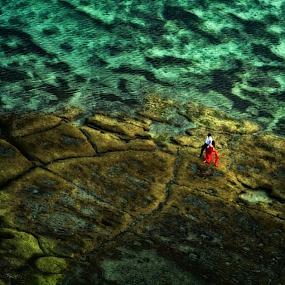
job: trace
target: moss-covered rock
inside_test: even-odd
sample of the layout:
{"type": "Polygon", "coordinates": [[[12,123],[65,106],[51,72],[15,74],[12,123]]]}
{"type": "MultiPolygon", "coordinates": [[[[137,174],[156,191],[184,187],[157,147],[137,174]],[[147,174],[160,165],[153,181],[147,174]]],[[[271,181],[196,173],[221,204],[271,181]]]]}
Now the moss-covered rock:
{"type": "Polygon", "coordinates": [[[51,274],[47,275],[35,274],[29,278],[28,283],[30,285],[62,285],[63,275],[59,274],[51,274]]]}
{"type": "Polygon", "coordinates": [[[206,285],[203,281],[195,276],[190,271],[184,270],[168,259],[159,254],[155,250],[147,249],[149,250],[137,249],[133,250],[128,248],[120,247],[118,250],[118,254],[116,257],[103,259],[101,266],[104,278],[110,282],[115,282],[118,284],[124,284],[129,285],[142,283],[142,279],[144,284],[155,284],[159,285],[170,284],[176,285],[185,284],[189,284],[206,285]]]}
{"type": "MultiPolygon", "coordinates": [[[[221,193],[216,192],[217,188],[212,187],[212,192],[205,193],[205,189],[184,187],[174,185],[168,201],[162,210],[137,227],[138,235],[145,241],[151,240],[153,244],[147,246],[152,248],[157,246],[164,257],[174,255],[183,268],[202,270],[205,276],[210,284],[221,284],[220,279],[236,280],[232,284],[255,282],[256,278],[263,283],[271,277],[275,284],[280,281],[281,273],[283,268],[280,262],[273,263],[265,269],[263,264],[268,264],[274,260],[284,260],[282,256],[285,226],[282,219],[274,219],[265,212],[255,210],[247,206],[231,202],[225,196],[221,198],[221,193]],[[258,271],[260,267],[264,269],[257,274],[251,273],[258,271]],[[257,258],[261,263],[255,262],[257,258]]],[[[122,241],[122,244],[131,244],[132,238],[122,241]]]]}
{"type": "Polygon", "coordinates": [[[73,258],[74,256],[74,251],[66,245],[65,241],[59,238],[54,236],[52,238],[51,236],[39,235],[38,238],[39,243],[41,248],[46,256],[58,255],[70,258],[73,258]]]}
{"type": "Polygon", "coordinates": [[[31,257],[43,254],[42,250],[39,246],[38,241],[35,237],[30,234],[12,229],[6,228],[2,228],[0,231],[0,237],[1,241],[0,248],[0,256],[2,256],[2,262],[4,259],[6,265],[12,267],[18,267],[23,266],[31,257]]]}
{"type": "Polygon", "coordinates": [[[44,273],[49,273],[56,274],[61,273],[67,269],[68,264],[66,260],[62,258],[50,256],[46,257],[42,257],[38,258],[35,262],[35,264],[37,268],[38,269],[44,273]]]}

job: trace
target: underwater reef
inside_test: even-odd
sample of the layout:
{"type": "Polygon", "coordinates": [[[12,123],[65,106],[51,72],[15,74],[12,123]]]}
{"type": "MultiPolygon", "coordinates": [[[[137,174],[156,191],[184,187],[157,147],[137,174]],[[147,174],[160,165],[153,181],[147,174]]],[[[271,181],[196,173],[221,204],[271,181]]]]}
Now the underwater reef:
{"type": "Polygon", "coordinates": [[[285,196],[285,139],[263,131],[259,124],[246,120],[236,120],[221,112],[193,103],[184,104],[183,109],[171,100],[162,100],[159,96],[151,95],[137,115],[132,117],[122,113],[96,113],[83,120],[80,109],[71,108],[51,114],[31,113],[24,115],[7,114],[0,116],[0,284],[52,285],[69,284],[120,284],[124,285],[145,284],[284,284],[285,216],[284,206],[285,196]],[[220,157],[219,168],[206,165],[198,156],[205,136],[210,130],[213,134],[220,157]],[[190,127],[182,133],[173,133],[178,120],[174,115],[178,110],[190,127]]]}
{"type": "Polygon", "coordinates": [[[181,102],[187,102],[192,100],[230,112],[238,118],[245,117],[258,121],[264,128],[285,135],[285,83],[284,79],[285,49],[285,5],[283,0],[245,0],[231,1],[209,0],[175,0],[146,1],[130,0],[126,1],[58,0],[47,1],[39,0],[26,0],[14,1],[0,0],[0,110],[4,112],[13,112],[57,110],[68,104],[89,108],[91,113],[100,110],[118,110],[130,112],[141,107],[145,94],[151,91],[159,91],[181,102]]]}

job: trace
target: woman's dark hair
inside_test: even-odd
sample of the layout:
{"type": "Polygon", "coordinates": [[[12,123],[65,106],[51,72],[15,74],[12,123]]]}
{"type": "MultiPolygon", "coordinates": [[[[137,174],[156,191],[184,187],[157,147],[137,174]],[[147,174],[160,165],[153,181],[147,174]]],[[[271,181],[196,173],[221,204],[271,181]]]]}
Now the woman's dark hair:
{"type": "Polygon", "coordinates": [[[215,141],[213,139],[212,144],[215,148],[215,141]]]}
{"type": "Polygon", "coordinates": [[[208,133],[208,137],[211,136],[211,133],[208,133]]]}

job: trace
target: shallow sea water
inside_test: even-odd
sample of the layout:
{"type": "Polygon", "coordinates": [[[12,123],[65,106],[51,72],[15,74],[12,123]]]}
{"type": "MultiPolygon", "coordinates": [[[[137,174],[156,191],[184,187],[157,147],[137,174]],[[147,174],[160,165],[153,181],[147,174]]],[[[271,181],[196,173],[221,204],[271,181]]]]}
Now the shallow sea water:
{"type": "Polygon", "coordinates": [[[235,1],[213,0],[177,0],[144,1],[132,0],[123,1],[67,0],[0,0],[0,112],[52,111],[68,105],[79,106],[89,111],[104,110],[130,112],[140,108],[147,93],[154,92],[181,102],[195,101],[224,110],[236,117],[246,117],[259,121],[267,129],[281,135],[285,133],[285,2],[281,0],[241,0],[235,1]]]}

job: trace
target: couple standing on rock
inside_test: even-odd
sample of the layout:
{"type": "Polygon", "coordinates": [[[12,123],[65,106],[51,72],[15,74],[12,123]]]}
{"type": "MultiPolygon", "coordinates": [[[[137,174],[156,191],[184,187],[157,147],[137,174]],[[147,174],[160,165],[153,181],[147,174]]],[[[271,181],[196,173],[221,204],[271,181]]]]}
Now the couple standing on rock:
{"type": "Polygon", "coordinates": [[[215,142],[212,137],[210,132],[208,134],[204,144],[201,148],[200,159],[201,157],[202,159],[203,153],[206,149],[206,153],[204,157],[204,162],[210,165],[213,160],[213,155],[215,155],[214,164],[215,167],[219,166],[218,165],[219,159],[219,155],[216,149],[215,148],[215,142]]]}

